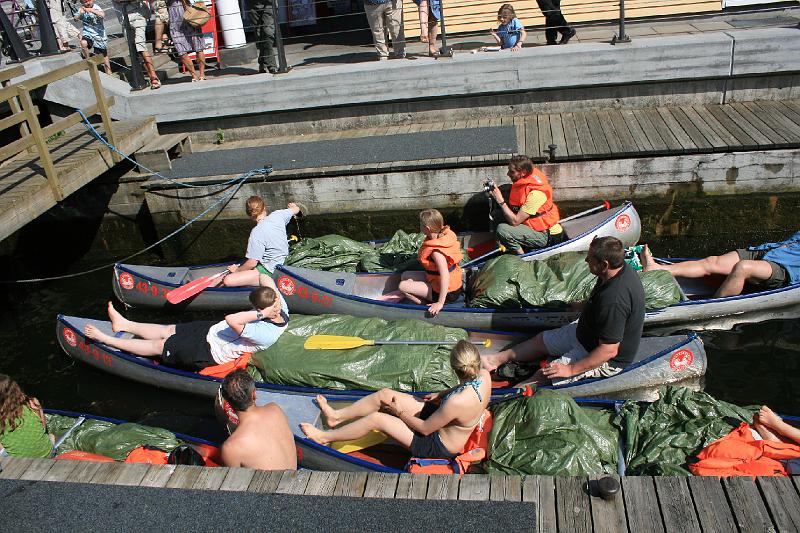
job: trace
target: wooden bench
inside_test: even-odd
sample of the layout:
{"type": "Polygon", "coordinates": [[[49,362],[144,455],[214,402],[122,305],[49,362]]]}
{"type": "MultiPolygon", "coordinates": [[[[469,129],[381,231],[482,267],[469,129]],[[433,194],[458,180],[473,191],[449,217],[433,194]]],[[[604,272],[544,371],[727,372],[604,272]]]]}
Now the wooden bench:
{"type": "MultiPolygon", "coordinates": [[[[138,163],[150,170],[156,172],[172,170],[171,160],[180,156],[184,153],[193,153],[190,136],[186,133],[174,133],[176,134],[159,135],[135,153],[135,158],[138,163]]],[[[148,172],[143,169],[140,168],[140,172],[148,172]]]]}

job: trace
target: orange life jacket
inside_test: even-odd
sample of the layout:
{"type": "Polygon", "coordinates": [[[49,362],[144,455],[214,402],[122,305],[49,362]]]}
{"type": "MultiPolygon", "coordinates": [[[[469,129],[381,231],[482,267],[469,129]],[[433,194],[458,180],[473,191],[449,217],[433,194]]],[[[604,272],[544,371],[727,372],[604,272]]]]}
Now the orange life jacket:
{"type": "Polygon", "coordinates": [[[493,425],[493,417],[491,411],[485,410],[478,424],[473,430],[465,445],[462,453],[453,459],[411,458],[406,465],[406,470],[411,473],[420,474],[458,474],[463,475],[469,467],[470,463],[482,461],[487,456],[489,434],[493,425]]]}
{"type": "Polygon", "coordinates": [[[743,422],[738,428],[704,448],[697,456],[700,461],[689,466],[690,471],[695,475],[710,476],[787,476],[786,468],[779,460],[784,460],[800,458],[800,446],[779,441],[769,440],[755,440],[748,424],[743,422]]]}
{"type": "Polygon", "coordinates": [[[62,460],[76,460],[98,462],[114,462],[114,458],[88,452],[77,450],[73,450],[61,454],[55,457],[55,459],[62,460]]]}
{"type": "Polygon", "coordinates": [[[166,464],[168,464],[168,455],[165,451],[156,449],[141,447],[137,447],[130,452],[125,460],[126,463],[166,464]]]}
{"type": "Polygon", "coordinates": [[[447,292],[455,291],[463,286],[462,271],[459,263],[463,257],[461,246],[455,233],[446,225],[438,238],[427,239],[423,242],[418,254],[418,258],[426,273],[426,279],[435,292],[439,293],[439,274],[432,256],[434,251],[438,251],[445,256],[450,274],[447,292]]]}
{"type": "Polygon", "coordinates": [[[554,226],[560,219],[560,214],[558,208],[552,199],[553,190],[542,170],[534,168],[532,173],[512,183],[508,203],[513,212],[517,213],[525,203],[530,193],[535,190],[543,192],[546,196],[546,200],[535,214],[525,220],[524,224],[536,231],[542,232],[554,226]]]}
{"type": "Polygon", "coordinates": [[[199,371],[199,374],[212,377],[223,378],[236,369],[246,368],[252,356],[252,353],[247,352],[235,360],[219,365],[214,365],[204,368],[199,371]]]}

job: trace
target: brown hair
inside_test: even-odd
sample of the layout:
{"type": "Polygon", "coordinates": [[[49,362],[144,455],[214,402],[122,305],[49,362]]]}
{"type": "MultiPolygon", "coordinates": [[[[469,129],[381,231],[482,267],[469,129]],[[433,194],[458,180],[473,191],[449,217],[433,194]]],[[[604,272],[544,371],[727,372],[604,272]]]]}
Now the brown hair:
{"type": "Polygon", "coordinates": [[[10,431],[15,430],[15,422],[22,416],[22,409],[28,399],[17,383],[8,376],[4,374],[0,374],[0,433],[4,433],[7,423],[10,431]]]}
{"type": "Polygon", "coordinates": [[[511,4],[506,3],[501,6],[498,11],[498,19],[502,16],[507,17],[510,19],[516,18],[515,10],[511,4]]]}
{"type": "Polygon", "coordinates": [[[529,157],[525,155],[514,155],[509,161],[509,166],[511,166],[518,170],[523,171],[526,175],[533,173],[533,163],[529,157]]]}
{"type": "Polygon", "coordinates": [[[450,355],[450,363],[452,368],[461,381],[466,381],[474,379],[479,375],[481,367],[481,358],[478,349],[471,343],[465,340],[460,340],[452,349],[450,355]]]}
{"type": "Polygon", "coordinates": [[[260,310],[272,306],[277,298],[277,295],[271,287],[260,287],[253,290],[249,295],[249,300],[255,309],[260,310]]]}
{"type": "Polygon", "coordinates": [[[227,401],[235,411],[245,411],[253,404],[252,393],[255,387],[253,378],[243,369],[236,369],[225,377],[221,386],[222,397],[227,401]]]}
{"type": "Polygon", "coordinates": [[[264,200],[259,196],[255,195],[250,197],[249,197],[246,203],[246,213],[249,218],[254,219],[261,214],[268,212],[264,200]]]}
{"type": "Polygon", "coordinates": [[[432,233],[441,233],[445,225],[443,217],[439,211],[435,209],[427,209],[420,212],[419,217],[421,224],[428,227],[432,233]]]}
{"type": "Polygon", "coordinates": [[[604,261],[608,262],[610,268],[615,269],[622,267],[624,263],[625,253],[624,246],[620,240],[611,236],[593,238],[591,242],[590,247],[590,251],[596,260],[600,262],[604,261]]]}

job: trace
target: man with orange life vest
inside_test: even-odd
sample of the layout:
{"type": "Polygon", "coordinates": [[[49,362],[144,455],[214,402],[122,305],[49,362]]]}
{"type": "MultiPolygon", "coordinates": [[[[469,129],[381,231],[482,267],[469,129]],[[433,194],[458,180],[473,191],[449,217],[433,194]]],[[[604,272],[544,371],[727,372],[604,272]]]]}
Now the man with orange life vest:
{"type": "Polygon", "coordinates": [[[435,316],[443,307],[445,303],[453,303],[461,296],[463,287],[462,270],[459,264],[463,257],[461,246],[455,233],[446,225],[440,212],[434,209],[428,209],[420,212],[420,230],[426,236],[418,253],[418,258],[426,272],[403,272],[398,289],[405,298],[417,304],[432,302],[429,306],[429,316],[435,316]]]}
{"type": "Polygon", "coordinates": [[[527,250],[543,248],[555,245],[564,240],[564,232],[559,223],[560,215],[558,208],[552,199],[553,191],[544,173],[539,169],[534,167],[529,157],[522,155],[515,155],[509,161],[507,175],[513,182],[507,203],[496,185],[492,186],[490,193],[492,197],[498,204],[506,221],[498,225],[495,231],[498,242],[502,245],[518,254],[523,254],[527,250]]]}

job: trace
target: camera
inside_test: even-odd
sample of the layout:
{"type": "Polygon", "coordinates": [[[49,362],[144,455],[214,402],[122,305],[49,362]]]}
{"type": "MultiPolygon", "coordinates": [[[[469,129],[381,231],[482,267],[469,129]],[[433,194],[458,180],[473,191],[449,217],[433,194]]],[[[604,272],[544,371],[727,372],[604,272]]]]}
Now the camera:
{"type": "Polygon", "coordinates": [[[490,194],[493,189],[496,185],[493,179],[490,178],[484,182],[483,187],[484,191],[487,195],[490,194]]]}

